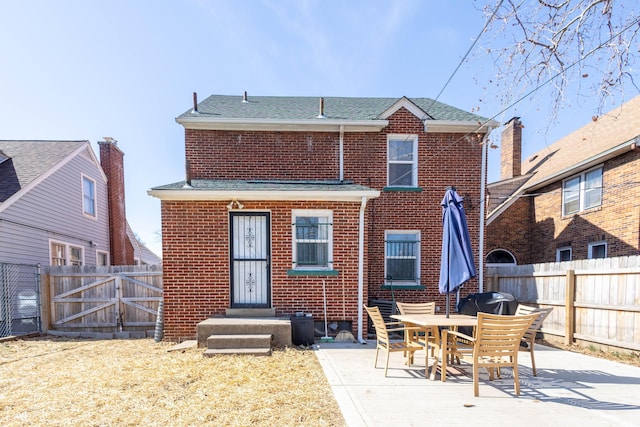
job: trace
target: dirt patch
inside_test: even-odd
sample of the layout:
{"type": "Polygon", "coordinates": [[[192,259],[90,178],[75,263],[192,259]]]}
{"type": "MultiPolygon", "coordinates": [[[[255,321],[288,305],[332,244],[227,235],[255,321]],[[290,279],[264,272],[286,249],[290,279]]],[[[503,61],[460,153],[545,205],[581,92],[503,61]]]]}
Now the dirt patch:
{"type": "Polygon", "coordinates": [[[173,343],[155,343],[152,339],[134,340],[82,340],[48,337],[0,343],[0,426],[40,425],[59,426],[65,425],[90,426],[165,426],[169,425],[282,426],[345,426],[344,420],[320,365],[313,351],[292,349],[275,351],[271,357],[234,356],[202,357],[202,350],[193,349],[180,352],[168,352],[173,343]]]}
{"type": "Polygon", "coordinates": [[[537,342],[544,345],[564,350],[583,354],[617,362],[640,367],[640,352],[605,351],[594,346],[587,347],[574,344],[572,345],[566,345],[539,339],[537,342]]]}

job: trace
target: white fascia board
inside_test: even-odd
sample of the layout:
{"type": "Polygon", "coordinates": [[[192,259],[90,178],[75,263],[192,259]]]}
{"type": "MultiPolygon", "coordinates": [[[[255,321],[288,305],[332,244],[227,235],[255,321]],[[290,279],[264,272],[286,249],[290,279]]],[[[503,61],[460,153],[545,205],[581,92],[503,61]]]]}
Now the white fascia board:
{"type": "Polygon", "coordinates": [[[619,145],[590,158],[584,160],[578,163],[545,178],[542,181],[534,182],[526,187],[526,191],[534,191],[547,185],[557,181],[579,173],[580,171],[588,169],[606,161],[614,158],[634,149],[636,147],[634,139],[623,143],[619,145]]]}
{"type": "MultiPolygon", "coordinates": [[[[82,141],[83,145],[78,148],[68,155],[58,163],[37,177],[24,187],[0,204],[0,212],[1,212],[7,209],[24,195],[59,170],[74,158],[84,151],[88,149],[94,161],[97,161],[88,141],[82,141]]],[[[100,171],[103,171],[98,162],[97,166],[100,171]]],[[[105,180],[106,182],[106,175],[105,180]]]]}
{"type": "Polygon", "coordinates": [[[393,114],[401,108],[405,108],[411,113],[422,121],[428,120],[429,115],[412,101],[405,97],[402,97],[380,115],[379,117],[383,119],[387,119],[393,114]]]}
{"type": "Polygon", "coordinates": [[[437,120],[424,120],[426,133],[466,133],[470,132],[477,133],[486,133],[492,129],[496,128],[500,125],[494,121],[479,122],[473,121],[459,121],[437,120]]]}
{"type": "Polygon", "coordinates": [[[364,196],[368,199],[380,197],[379,190],[358,191],[284,191],[272,190],[268,191],[250,190],[246,191],[230,190],[210,190],[190,189],[158,190],[148,190],[148,195],[155,197],[161,200],[184,201],[227,201],[235,199],[239,201],[322,201],[361,202],[364,196]]]}
{"type": "Polygon", "coordinates": [[[257,131],[278,131],[339,132],[342,125],[345,132],[378,132],[389,124],[387,120],[337,120],[324,118],[303,120],[246,119],[219,119],[208,117],[183,117],[181,118],[176,118],[176,122],[183,126],[186,129],[215,130],[234,130],[257,131]]]}

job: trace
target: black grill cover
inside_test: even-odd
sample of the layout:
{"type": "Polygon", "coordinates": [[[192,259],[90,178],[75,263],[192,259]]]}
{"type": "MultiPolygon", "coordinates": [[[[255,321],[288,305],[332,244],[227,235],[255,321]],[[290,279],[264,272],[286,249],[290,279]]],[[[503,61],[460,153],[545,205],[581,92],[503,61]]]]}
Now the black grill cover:
{"type": "MultiPolygon", "coordinates": [[[[456,310],[461,314],[471,315],[476,316],[478,312],[505,315],[514,315],[518,306],[518,302],[514,296],[508,293],[494,292],[481,293],[471,294],[464,298],[460,299],[456,310]]],[[[460,328],[461,332],[468,334],[472,331],[470,327],[468,331],[460,328]]]]}

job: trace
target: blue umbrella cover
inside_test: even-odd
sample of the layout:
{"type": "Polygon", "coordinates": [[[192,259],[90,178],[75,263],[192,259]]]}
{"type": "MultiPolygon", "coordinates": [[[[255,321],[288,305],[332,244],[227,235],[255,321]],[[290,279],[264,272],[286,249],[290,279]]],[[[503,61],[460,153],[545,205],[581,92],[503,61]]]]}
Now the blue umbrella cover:
{"type": "Polygon", "coordinates": [[[449,314],[449,295],[457,290],[467,281],[476,276],[476,271],[471,246],[467,222],[462,199],[452,187],[446,193],[441,203],[443,211],[443,233],[439,290],[441,294],[447,294],[447,302],[446,313],[449,314]]]}

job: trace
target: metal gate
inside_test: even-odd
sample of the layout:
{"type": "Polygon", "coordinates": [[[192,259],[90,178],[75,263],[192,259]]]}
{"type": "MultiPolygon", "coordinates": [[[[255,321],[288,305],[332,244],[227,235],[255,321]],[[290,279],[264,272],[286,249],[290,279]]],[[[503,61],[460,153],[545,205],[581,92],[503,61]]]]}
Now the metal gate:
{"type": "Polygon", "coordinates": [[[40,268],[36,265],[0,263],[0,337],[41,332],[40,301],[40,268]]]}

